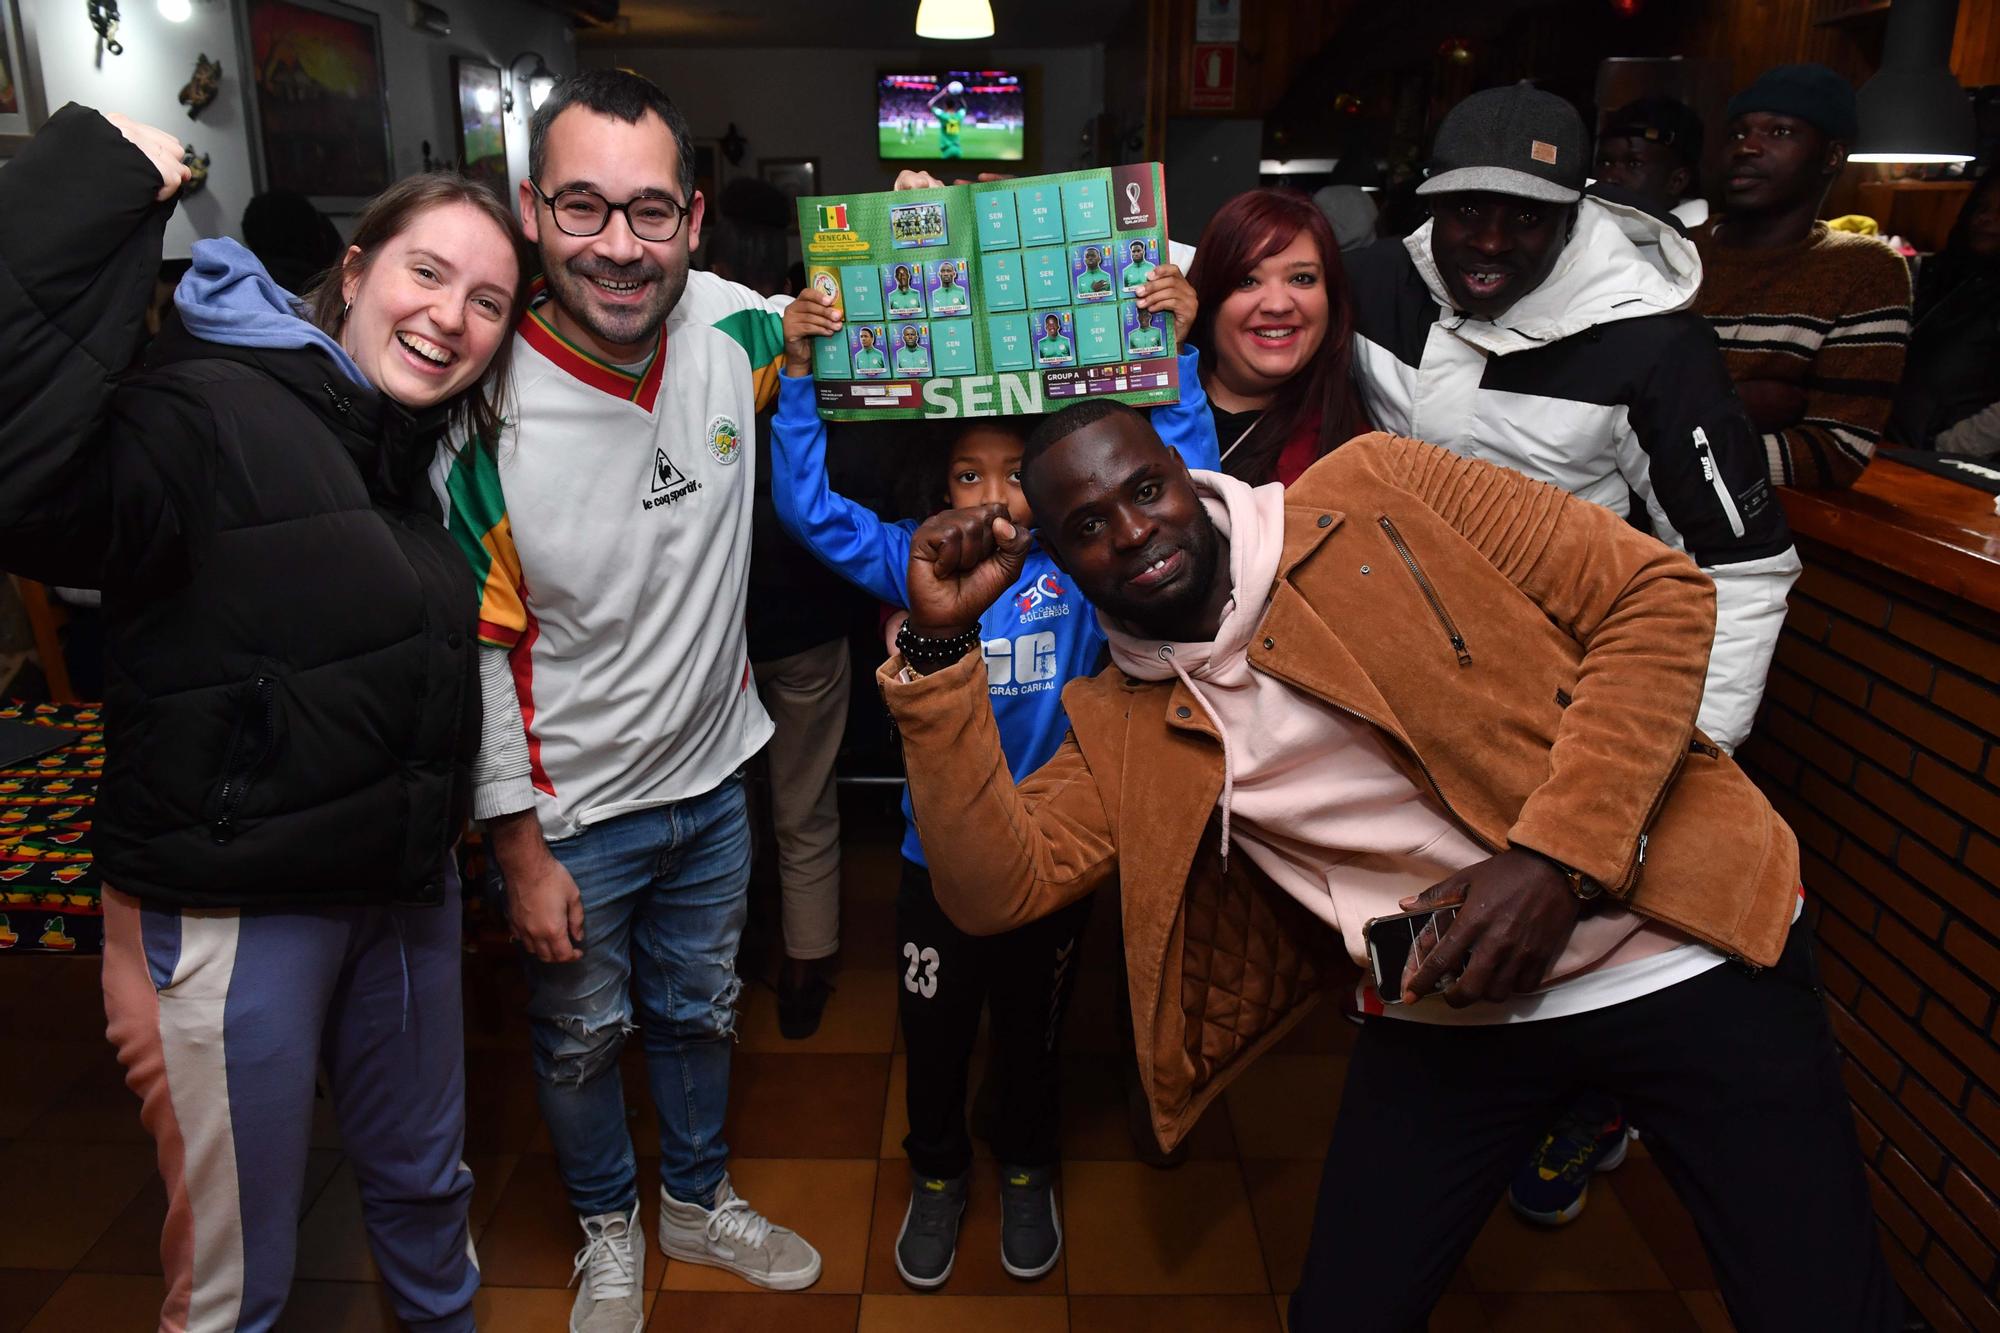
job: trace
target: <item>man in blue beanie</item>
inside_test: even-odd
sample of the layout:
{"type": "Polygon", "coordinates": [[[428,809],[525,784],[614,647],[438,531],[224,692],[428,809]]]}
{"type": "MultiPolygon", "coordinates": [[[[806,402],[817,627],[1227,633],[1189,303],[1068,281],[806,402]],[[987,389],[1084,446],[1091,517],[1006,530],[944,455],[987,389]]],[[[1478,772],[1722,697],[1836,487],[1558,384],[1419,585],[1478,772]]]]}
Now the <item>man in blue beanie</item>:
{"type": "Polygon", "coordinates": [[[1772,483],[1812,487],[1849,486],[1867,464],[1885,425],[1903,365],[1910,323],[1910,280],[1905,262],[1878,239],[1830,230],[1816,218],[1858,132],[1854,91],[1846,80],[1824,65],[1804,64],[1772,68],[1728,103],[1722,217],[1693,232],[1705,272],[1697,308],[1713,324],[1741,397],[1761,433],[1772,483]]]}

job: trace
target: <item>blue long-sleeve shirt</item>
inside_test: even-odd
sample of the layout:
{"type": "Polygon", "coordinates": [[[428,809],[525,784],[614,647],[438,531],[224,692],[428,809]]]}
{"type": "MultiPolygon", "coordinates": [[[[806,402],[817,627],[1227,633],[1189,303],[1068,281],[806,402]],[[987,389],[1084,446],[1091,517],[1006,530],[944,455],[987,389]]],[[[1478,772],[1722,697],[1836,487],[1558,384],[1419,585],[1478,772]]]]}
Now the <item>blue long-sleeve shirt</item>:
{"type": "MultiPolygon", "coordinates": [[[[1106,643],[1094,610],[1038,545],[1029,552],[1015,586],[980,616],[980,632],[993,710],[1010,772],[1016,779],[1031,773],[1055,753],[1068,728],[1059,693],[1069,680],[1096,672],[1106,643]]],[[[908,607],[908,563],[916,521],[886,522],[866,508],[832,491],[827,478],[825,425],[816,413],[813,378],[783,376],[771,436],[771,496],[780,524],[823,563],[883,602],[908,607]]],[[[1152,427],[1193,469],[1220,470],[1219,445],[1198,372],[1196,351],[1184,347],[1179,356],[1181,401],[1151,411],[1152,427]]],[[[907,792],[902,800],[906,826],[902,855],[919,864],[926,864],[907,792]]]]}

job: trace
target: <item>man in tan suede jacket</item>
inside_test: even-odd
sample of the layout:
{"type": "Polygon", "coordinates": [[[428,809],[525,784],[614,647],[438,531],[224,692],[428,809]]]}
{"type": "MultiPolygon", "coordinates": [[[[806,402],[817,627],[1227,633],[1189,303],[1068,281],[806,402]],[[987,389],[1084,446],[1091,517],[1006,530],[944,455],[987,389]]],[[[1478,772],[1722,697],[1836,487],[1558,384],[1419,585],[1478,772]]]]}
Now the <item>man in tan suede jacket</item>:
{"type": "Polygon", "coordinates": [[[911,792],[940,902],[965,930],[995,932],[1047,914],[1115,880],[1120,884],[1138,1059],[1161,1142],[1176,1143],[1222,1087],[1290,1028],[1318,991],[1364,961],[1367,920],[1444,907],[1356,1041],[1290,1327],[1391,1333],[1420,1328],[1531,1141],[1562,1101],[1587,1084],[1623,1097],[1700,1230],[1740,1329],[1890,1330],[1901,1316],[1881,1255],[1800,908],[1796,840],[1754,786],[1694,728],[1714,619],[1712,586],[1686,557],[1554,487],[1414,441],[1362,436],[1324,459],[1287,490],[1187,470],[1131,409],[1092,401],[1049,418],[1030,441],[1023,469],[1042,545],[1100,611],[1114,666],[1064,692],[1073,734],[1050,762],[1015,786],[998,742],[976,639],[977,614],[1013,580],[1029,538],[996,509],[943,513],[920,528],[912,550],[910,627],[880,683],[903,736],[911,792]]]}

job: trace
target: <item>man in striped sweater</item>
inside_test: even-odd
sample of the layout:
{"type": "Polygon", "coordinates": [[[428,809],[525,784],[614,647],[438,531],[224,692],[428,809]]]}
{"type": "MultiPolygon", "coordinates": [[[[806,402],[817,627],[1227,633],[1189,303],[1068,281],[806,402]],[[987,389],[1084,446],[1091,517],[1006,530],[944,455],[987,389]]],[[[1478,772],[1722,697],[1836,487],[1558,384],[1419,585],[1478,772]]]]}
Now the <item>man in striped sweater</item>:
{"type": "Polygon", "coordinates": [[[1729,102],[1722,217],[1693,232],[1705,273],[1697,307],[1715,328],[1740,395],[1762,435],[1772,483],[1806,487],[1851,485],[1873,455],[1901,375],[1910,325],[1911,284],[1905,262],[1878,239],[1833,231],[1816,219],[1828,189],[1841,170],[1858,127],[1853,89],[1840,75],[1821,65],[1791,65],[1769,70],[1729,102]]]}

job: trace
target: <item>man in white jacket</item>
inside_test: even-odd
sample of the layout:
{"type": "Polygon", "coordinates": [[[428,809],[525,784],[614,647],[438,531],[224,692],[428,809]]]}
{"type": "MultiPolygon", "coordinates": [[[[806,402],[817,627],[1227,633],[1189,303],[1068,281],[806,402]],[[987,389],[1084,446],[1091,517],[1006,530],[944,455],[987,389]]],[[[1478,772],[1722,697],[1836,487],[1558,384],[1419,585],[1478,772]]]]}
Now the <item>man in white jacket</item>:
{"type": "Polygon", "coordinates": [[[1692,311],[1702,271],[1694,246],[1664,218],[1583,193],[1588,143],[1578,114],[1558,97],[1521,85],[1474,94],[1440,126],[1431,177],[1417,190],[1431,204],[1432,220],[1404,241],[1383,241],[1347,261],[1356,311],[1355,366],[1372,424],[1525,472],[1611,508],[1692,556],[1717,583],[1718,628],[1699,724],[1710,739],[1732,751],[1750,732],[1798,563],[1782,513],[1764,477],[1759,444],[1705,322],[1692,311]]]}
{"type": "MultiPolygon", "coordinates": [[[[1716,631],[1698,723],[1711,740],[1732,753],[1752,728],[1799,561],[1763,466],[1759,438],[1735,392],[1713,335],[1692,308],[1702,279],[1694,244],[1666,218],[1584,193],[1589,141],[1576,110],[1554,95],[1518,84],[1475,94],[1457,106],[1439,127],[1430,176],[1416,191],[1430,204],[1431,220],[1404,241],[1387,240],[1347,258],[1355,309],[1355,370],[1372,424],[1529,474],[1611,509],[1693,557],[1716,584],[1716,631]]],[[[1513,1202],[1532,1220],[1559,1224],[1580,1212],[1589,1175],[1621,1161],[1628,1130],[1615,1105],[1589,1105],[1564,1118],[1516,1183],[1513,1202]]]]}

